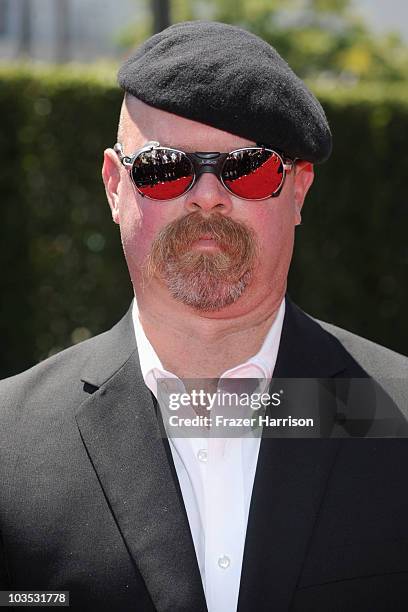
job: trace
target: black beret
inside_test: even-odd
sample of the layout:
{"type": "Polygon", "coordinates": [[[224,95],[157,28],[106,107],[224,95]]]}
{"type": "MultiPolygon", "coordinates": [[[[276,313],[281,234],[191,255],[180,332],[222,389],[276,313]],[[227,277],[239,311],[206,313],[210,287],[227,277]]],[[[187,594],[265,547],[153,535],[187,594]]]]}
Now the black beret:
{"type": "Polygon", "coordinates": [[[253,34],[234,26],[216,22],[194,21],[175,24],[148,39],[119,68],[118,81],[123,90],[152,106],[211,126],[277,149],[291,158],[297,158],[320,163],[329,157],[331,150],[331,134],[325,114],[319,102],[271,45],[253,34]]]}

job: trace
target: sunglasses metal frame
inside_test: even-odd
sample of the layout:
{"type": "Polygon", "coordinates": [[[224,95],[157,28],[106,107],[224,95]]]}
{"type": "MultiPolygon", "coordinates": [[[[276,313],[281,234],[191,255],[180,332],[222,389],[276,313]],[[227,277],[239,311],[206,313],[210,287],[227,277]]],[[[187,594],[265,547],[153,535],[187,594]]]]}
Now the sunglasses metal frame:
{"type": "Polygon", "coordinates": [[[161,146],[159,142],[155,141],[149,141],[145,145],[129,156],[124,153],[121,143],[116,143],[113,148],[125,168],[128,169],[132,183],[140,195],[149,199],[163,202],[177,199],[183,196],[193,188],[201,174],[206,173],[210,173],[215,174],[225,189],[235,197],[249,201],[260,201],[279,196],[284,184],[286,176],[293,168],[296,161],[287,158],[275,150],[263,145],[235,149],[227,153],[213,152],[197,152],[191,153],[165,146],[161,146]],[[179,195],[172,198],[160,199],[149,196],[140,191],[133,177],[133,167],[136,160],[142,153],[152,151],[158,149],[162,149],[184,155],[192,164],[193,178],[191,184],[179,195]],[[270,195],[260,198],[246,198],[235,193],[225,184],[222,175],[223,168],[226,160],[231,154],[243,151],[249,151],[251,150],[262,150],[267,151],[275,155],[280,159],[282,166],[282,177],[281,182],[276,190],[270,195]]]}

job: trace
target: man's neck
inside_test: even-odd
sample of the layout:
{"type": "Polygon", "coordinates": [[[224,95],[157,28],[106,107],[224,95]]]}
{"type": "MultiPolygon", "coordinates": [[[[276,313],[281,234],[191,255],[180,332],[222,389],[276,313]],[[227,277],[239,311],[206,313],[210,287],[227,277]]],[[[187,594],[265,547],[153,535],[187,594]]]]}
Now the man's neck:
{"type": "Polygon", "coordinates": [[[284,296],[284,289],[280,294],[267,296],[257,303],[234,305],[216,313],[200,313],[181,304],[174,305],[174,301],[163,296],[163,300],[155,299],[151,301],[147,295],[138,298],[139,317],[145,333],[156,352],[164,368],[181,378],[218,378],[223,372],[244,362],[259,351],[267,334],[275,319],[284,296]]]}

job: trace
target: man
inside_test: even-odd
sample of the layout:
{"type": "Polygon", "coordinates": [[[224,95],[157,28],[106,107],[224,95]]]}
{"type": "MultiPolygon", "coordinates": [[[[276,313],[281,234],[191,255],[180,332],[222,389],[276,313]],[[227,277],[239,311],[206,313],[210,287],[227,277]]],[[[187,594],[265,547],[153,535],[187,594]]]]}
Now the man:
{"type": "MultiPolygon", "coordinates": [[[[0,473],[1,585],[4,590],[69,591],[73,610],[137,610],[149,612],[317,611],[357,609],[365,612],[408,609],[408,498],[404,466],[408,456],[405,422],[400,413],[406,406],[407,359],[338,328],[312,320],[284,296],[296,229],[313,175],[313,163],[325,160],[332,149],[330,132],[321,106],[275,51],[263,41],[241,29],[217,23],[193,22],[178,24],[151,38],[120,68],[119,81],[125,92],[116,147],[105,151],[103,178],[114,222],[118,224],[136,298],[130,310],[112,330],[65,351],[1,385],[0,473]],[[300,381],[301,405],[319,406],[325,439],[305,439],[281,430],[282,435],[208,436],[167,438],[161,432],[168,425],[166,407],[157,401],[162,378],[174,389],[192,391],[196,380],[225,388],[236,378],[273,386],[278,381],[300,381]],[[375,431],[393,439],[357,439],[375,431]],[[309,395],[307,380],[318,381],[318,394],[309,395]],[[376,430],[376,414],[384,417],[376,430]]],[[[297,386],[277,390],[299,398],[297,386]]]]}

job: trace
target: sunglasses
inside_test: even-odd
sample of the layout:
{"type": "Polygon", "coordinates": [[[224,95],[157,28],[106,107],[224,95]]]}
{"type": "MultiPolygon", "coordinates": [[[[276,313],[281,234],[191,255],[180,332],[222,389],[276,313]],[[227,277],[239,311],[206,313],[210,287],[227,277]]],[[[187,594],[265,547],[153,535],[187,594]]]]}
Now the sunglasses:
{"type": "Polygon", "coordinates": [[[228,153],[210,152],[201,152],[189,153],[168,147],[160,146],[159,142],[151,141],[130,156],[125,155],[121,143],[115,144],[114,149],[123,165],[129,170],[133,184],[141,195],[153,200],[163,201],[175,199],[187,193],[194,185],[202,173],[214,173],[228,192],[244,200],[262,200],[278,196],[283,188],[286,174],[292,170],[295,161],[285,158],[279,153],[263,146],[241,148],[228,153]]]}

